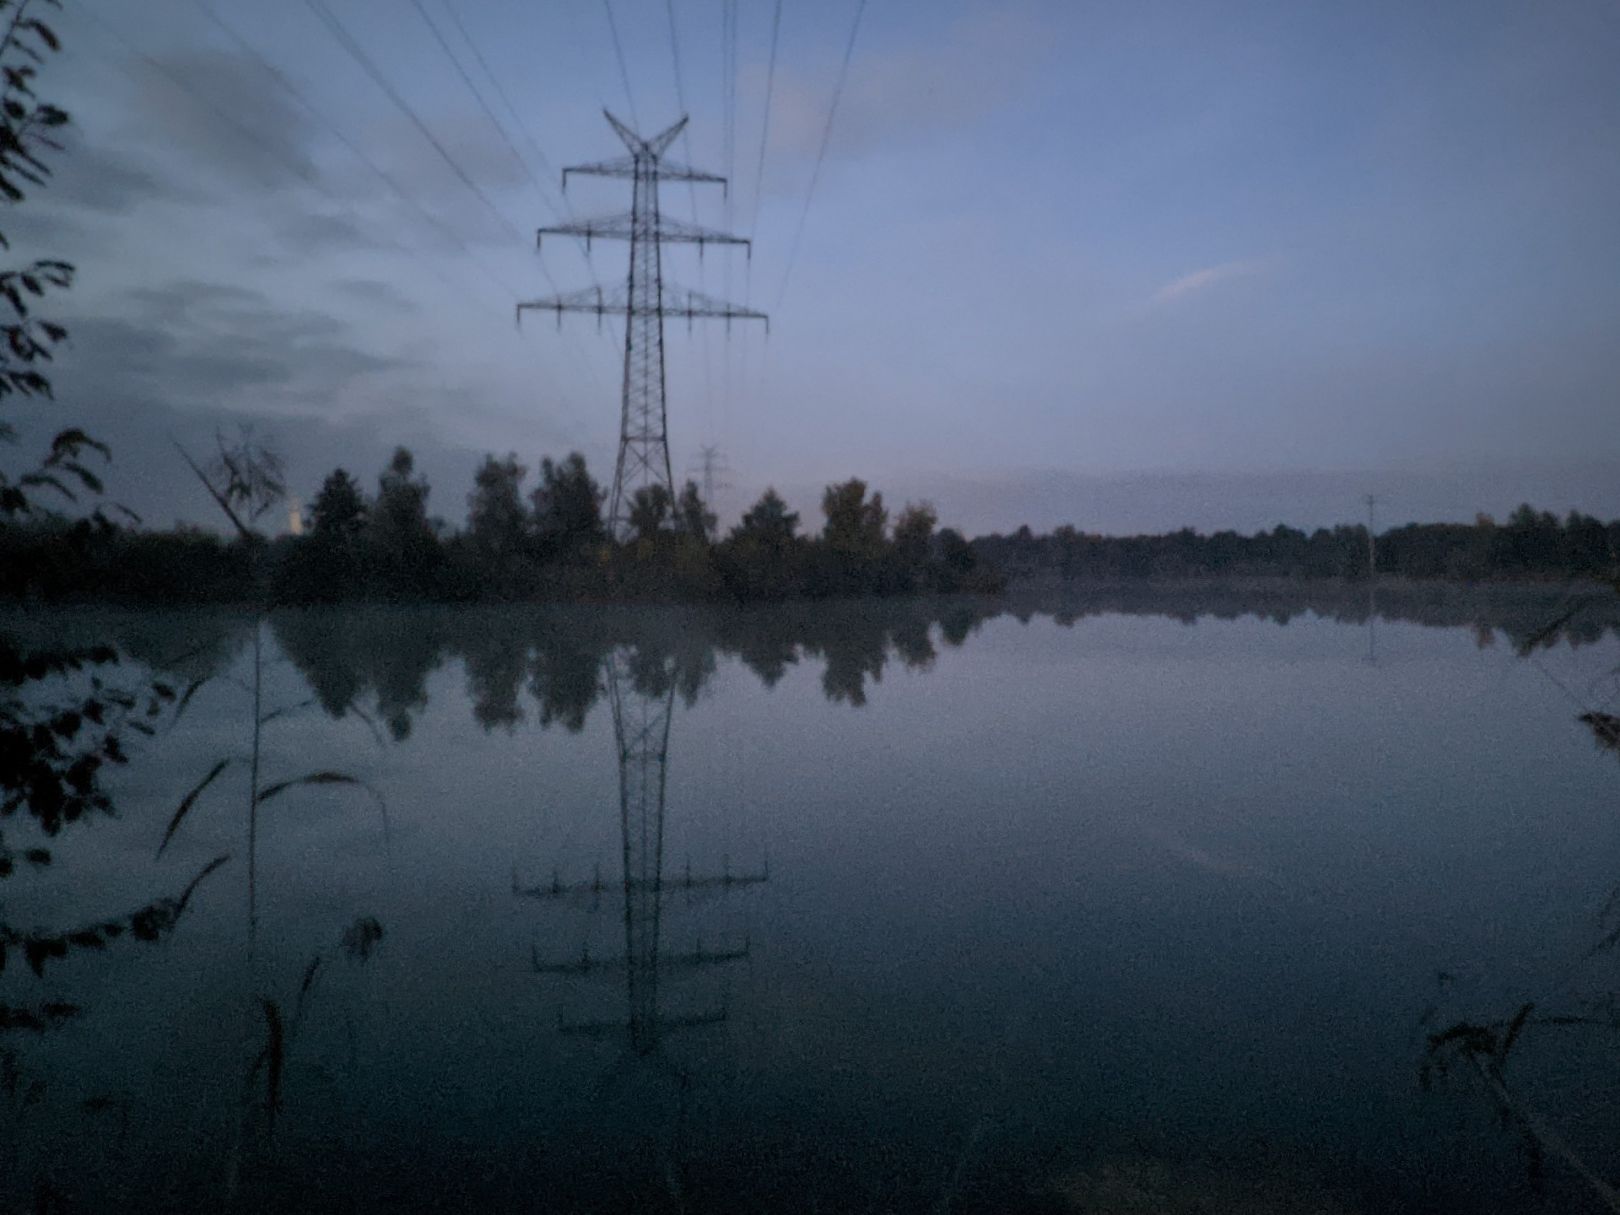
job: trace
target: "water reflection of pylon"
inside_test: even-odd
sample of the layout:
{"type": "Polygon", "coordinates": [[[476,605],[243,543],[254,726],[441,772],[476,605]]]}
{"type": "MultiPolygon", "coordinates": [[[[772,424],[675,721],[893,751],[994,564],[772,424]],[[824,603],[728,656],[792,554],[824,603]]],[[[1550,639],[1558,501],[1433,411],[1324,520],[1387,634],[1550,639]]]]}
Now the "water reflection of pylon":
{"type": "MultiPolygon", "coordinates": [[[[663,669],[651,690],[637,684],[622,654],[614,653],[604,662],[618,750],[621,815],[623,916],[626,948],[622,957],[592,958],[587,950],[573,961],[543,962],[535,950],[532,962],[536,973],[583,976],[623,969],[628,1006],[628,1021],[559,1022],[562,1032],[602,1038],[627,1033],[632,1052],[642,1057],[656,1053],[666,1032],[724,1022],[727,1008],[684,1015],[660,1015],[659,982],[661,970],[691,971],[745,959],[750,949],[747,940],[738,948],[705,950],[700,939],[692,950],[665,955],[660,952],[661,920],[668,893],[724,893],[769,881],[768,861],[759,873],[732,874],[727,856],[719,874],[694,875],[688,862],[682,877],[666,880],[663,875],[668,742],[676,688],[673,672],[663,669]]],[[[555,873],[550,884],[522,888],[514,879],[514,893],[531,898],[560,899],[588,892],[596,899],[607,889],[599,870],[590,881],[564,883],[555,873]]]]}

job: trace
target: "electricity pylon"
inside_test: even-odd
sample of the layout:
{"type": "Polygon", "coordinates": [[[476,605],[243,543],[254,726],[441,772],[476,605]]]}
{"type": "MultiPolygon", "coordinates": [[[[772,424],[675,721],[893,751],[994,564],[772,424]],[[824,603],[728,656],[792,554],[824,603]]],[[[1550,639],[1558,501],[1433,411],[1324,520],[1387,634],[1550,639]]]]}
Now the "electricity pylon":
{"type": "Polygon", "coordinates": [[[1375,508],[1377,501],[1376,495],[1369,493],[1364,496],[1364,501],[1367,507],[1368,515],[1367,530],[1368,552],[1368,575],[1370,580],[1376,576],[1376,547],[1375,508]]]}
{"type": "Polygon", "coordinates": [[[1368,556],[1368,651],[1364,661],[1371,666],[1377,666],[1376,641],[1376,621],[1377,607],[1376,598],[1377,576],[1375,511],[1377,496],[1370,493],[1363,496],[1368,511],[1367,534],[1368,556]]]}
{"type": "Polygon", "coordinates": [[[730,470],[723,453],[718,445],[704,445],[699,447],[699,454],[693,461],[690,473],[698,476],[701,481],[703,500],[710,509],[714,508],[717,493],[731,487],[730,482],[725,479],[730,470]]]}
{"type": "Polygon", "coordinates": [[[563,312],[624,315],[625,341],[620,440],[609,510],[609,528],[620,539],[628,532],[628,516],[637,490],[661,485],[673,501],[676,493],[669,459],[664,352],[664,317],[725,319],[757,319],[769,323],[765,313],[663,282],[661,246],[665,243],[696,244],[700,254],[707,244],[743,245],[752,257],[750,240],[663,216],[658,201],[661,180],[726,184],[726,178],[664,159],[664,153],[689,122],[686,116],[653,138],[644,139],[605,109],[606,118],[630,152],[628,157],[564,168],[561,181],[565,192],[570,174],[631,179],[633,204],[628,212],[539,228],[537,246],[547,233],[583,238],[587,248],[595,237],[628,240],[630,247],[628,276],[623,287],[597,287],[517,304],[518,320],[525,310],[553,310],[560,326],[563,312]]]}
{"type": "MultiPolygon", "coordinates": [[[[639,690],[619,653],[606,659],[606,679],[613,716],[619,763],[623,912],[625,951],[620,957],[592,958],[586,950],[576,959],[546,963],[535,950],[532,960],[535,973],[582,976],[622,971],[629,1013],[625,1021],[559,1022],[564,1033],[603,1038],[625,1033],[632,1053],[643,1058],[657,1054],[665,1032],[724,1022],[726,1008],[680,1015],[662,1015],[659,1005],[660,972],[675,969],[690,971],[746,959],[749,945],[707,951],[700,940],[692,950],[668,954],[661,953],[662,911],[671,892],[724,892],[769,881],[768,862],[758,874],[733,874],[725,857],[720,874],[694,875],[688,863],[682,876],[666,880],[663,874],[666,777],[669,731],[677,685],[672,671],[662,673],[667,688],[651,692],[639,690]]],[[[598,871],[590,881],[563,883],[555,873],[550,883],[525,888],[513,880],[514,894],[539,899],[563,899],[588,892],[597,899],[609,889],[598,871]]]]}

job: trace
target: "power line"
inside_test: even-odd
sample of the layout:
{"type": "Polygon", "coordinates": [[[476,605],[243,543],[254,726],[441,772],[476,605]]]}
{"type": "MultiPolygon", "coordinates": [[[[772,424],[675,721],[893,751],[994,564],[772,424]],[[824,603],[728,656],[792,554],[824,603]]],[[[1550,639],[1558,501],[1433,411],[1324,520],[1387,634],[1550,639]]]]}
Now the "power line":
{"type": "MultiPolygon", "coordinates": [[[[411,0],[412,4],[430,30],[441,49],[473,96],[517,163],[528,178],[542,206],[560,216],[564,210],[549,200],[542,185],[508,133],[463,65],[455,55],[444,36],[430,16],[421,0],[411,0]]],[[[539,262],[544,277],[554,292],[559,289],[543,258],[539,262]]]]}
{"type": "Polygon", "coordinates": [[[638,129],[640,125],[627,66],[624,56],[617,25],[614,15],[611,0],[603,0],[604,7],[612,38],[613,45],[632,118],[638,129]]]}
{"type": "MultiPolygon", "coordinates": [[[[445,8],[468,47],[471,51],[531,150],[543,173],[548,176],[553,175],[554,171],[548,159],[483,54],[464,24],[453,0],[443,0],[445,8]]],[[[569,208],[564,197],[559,209],[565,211],[569,208]]]]}
{"type": "MultiPolygon", "coordinates": [[[[722,120],[724,173],[729,182],[734,177],[736,138],[737,12],[736,0],[722,0],[722,79],[723,111],[722,120]]],[[[729,420],[732,385],[732,348],[728,339],[722,362],[722,379],[720,405],[721,427],[725,429],[729,420]]],[[[734,222],[733,195],[728,188],[723,201],[724,226],[729,230],[734,222]]],[[[729,298],[732,286],[732,259],[727,250],[722,273],[724,294],[729,298]]]]}
{"type": "Polygon", "coordinates": [[[224,20],[208,0],[192,0],[196,7],[246,54],[255,60],[274,81],[353,155],[384,183],[398,198],[409,206],[425,221],[456,246],[481,270],[506,292],[516,297],[520,292],[481,261],[461,237],[441,219],[433,214],[393,176],[381,167],[298,88],[291,78],[272,64],[239,31],[224,20]]]}
{"type": "MultiPolygon", "coordinates": [[[[683,115],[689,113],[686,98],[673,0],[665,0],[678,106],[683,115]]],[[[690,163],[691,158],[689,129],[684,129],[681,136],[683,151],[690,163]]],[[[688,182],[689,195],[691,200],[693,223],[697,222],[697,207],[694,183],[688,182]]]]}
{"type": "MultiPolygon", "coordinates": [[[[721,0],[721,44],[722,146],[728,180],[733,175],[735,155],[736,83],[736,0],[721,0]]],[[[724,204],[729,216],[731,196],[728,190],[724,204]]]]}
{"type": "MultiPolygon", "coordinates": [[[[678,106],[682,116],[688,113],[673,0],[665,0],[678,106]]],[[[704,421],[706,430],[712,432],[713,422],[711,410],[713,393],[712,349],[708,326],[703,331],[704,383],[704,421]]],[[[695,225],[698,221],[698,206],[694,182],[687,181],[692,221],[695,225]]],[[[689,128],[683,128],[681,136],[683,152],[688,162],[692,161],[689,128]]],[[[706,268],[701,257],[699,263],[700,288],[707,291],[706,268]]]]}
{"type": "MultiPolygon", "coordinates": [[[[517,128],[533,152],[543,172],[549,175],[553,172],[551,165],[493,70],[466,28],[451,0],[443,0],[444,7],[508,112],[517,128]]],[[[572,219],[573,213],[566,195],[556,198],[538,181],[503,130],[501,135],[507,139],[508,146],[522,163],[543,205],[557,215],[572,219]]],[[[575,243],[586,260],[590,261],[590,248],[584,240],[576,239],[575,243]]],[[[556,287],[542,254],[540,259],[543,272],[555,291],[556,287]]],[[[494,117],[485,104],[485,111],[494,123],[494,117]]],[[[414,0],[420,10],[420,0],[414,0]]],[[[485,100],[480,96],[480,105],[485,100]]]]}
{"type": "MultiPolygon", "coordinates": [[[[769,135],[782,12],[782,0],[776,0],[773,11],[765,97],[754,186],[751,192],[748,230],[751,237],[756,235],[760,209],[769,135]]],[[[750,383],[749,368],[749,345],[745,340],[741,353],[741,377],[746,390],[750,383]]],[[[744,303],[752,305],[752,262],[750,258],[745,265],[744,303]]],[[[765,372],[763,356],[758,373],[759,384],[763,385],[765,372]]]]}
{"type": "Polygon", "coordinates": [[[411,0],[413,6],[429,29],[443,52],[490,122],[520,168],[528,178],[542,204],[549,207],[538,179],[499,120],[464,66],[455,55],[440,29],[430,16],[421,0],[411,0]]]}
{"type": "Polygon", "coordinates": [[[326,6],[325,0],[305,0],[305,4],[319,17],[342,47],[412,123],[462,182],[479,200],[517,242],[527,243],[522,234],[489,198],[485,192],[461,166],[410,105],[403,98],[342,24],[326,6]]]}
{"type": "MultiPolygon", "coordinates": [[[[290,78],[267,59],[240,31],[225,20],[208,0],[193,0],[193,5],[304,110],[327,130],[339,143],[383,182],[389,190],[464,254],[468,261],[510,297],[516,298],[520,291],[482,261],[455,231],[431,212],[340,129],[290,78]]],[[[255,142],[285,164],[299,177],[334,203],[343,203],[331,190],[323,186],[307,164],[301,164],[253,130],[230,117],[228,110],[193,86],[189,81],[134,45],[106,19],[89,7],[81,7],[104,31],[114,37],[130,53],[182,90],[199,108],[207,111],[214,119],[255,142]]],[[[563,392],[555,394],[576,423],[580,421],[572,402],[563,392]]],[[[432,272],[449,286],[455,285],[436,268],[432,272]]]]}
{"type": "Polygon", "coordinates": [[[777,0],[774,7],[767,77],[767,84],[755,182],[752,194],[752,206],[749,227],[751,236],[757,226],[768,141],[782,9],[782,0],[777,0]]]}
{"type": "Polygon", "coordinates": [[[282,147],[277,146],[260,132],[234,118],[214,99],[207,96],[181,74],[135,45],[124,32],[90,6],[81,6],[78,10],[88,16],[107,35],[122,45],[124,49],[187,96],[218,123],[266,151],[271,158],[281,161],[295,176],[307,183],[314,185],[315,175],[308,163],[299,163],[282,147]]]}
{"type": "MultiPolygon", "coordinates": [[[[306,7],[320,20],[340,46],[411,122],[458,177],[518,243],[526,243],[526,239],[459,164],[411,106],[403,98],[325,4],[325,0],[305,0],[306,7]]],[[[595,370],[579,345],[577,337],[573,337],[571,345],[590,379],[596,381],[595,370]]],[[[548,284],[555,290],[557,285],[543,261],[539,264],[548,284]]],[[[518,292],[508,287],[516,297],[518,292]]]]}
{"type": "Polygon", "coordinates": [[[780,309],[796,259],[811,203],[813,199],[829,144],[837,109],[843,93],[861,22],[868,0],[859,0],[828,112],[820,146],[792,244],[778,297],[777,308],[780,309]]]}

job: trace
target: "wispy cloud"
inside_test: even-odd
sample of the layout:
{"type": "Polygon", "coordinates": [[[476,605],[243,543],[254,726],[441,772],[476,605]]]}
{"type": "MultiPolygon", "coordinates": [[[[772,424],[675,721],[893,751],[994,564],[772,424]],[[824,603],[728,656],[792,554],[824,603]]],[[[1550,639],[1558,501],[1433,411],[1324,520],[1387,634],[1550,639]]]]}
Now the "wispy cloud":
{"type": "Polygon", "coordinates": [[[1224,263],[1200,269],[1179,277],[1156,291],[1149,300],[1149,307],[1157,307],[1172,303],[1203,291],[1219,283],[1236,278],[1251,276],[1264,270],[1264,263],[1257,260],[1243,260],[1224,263]]]}

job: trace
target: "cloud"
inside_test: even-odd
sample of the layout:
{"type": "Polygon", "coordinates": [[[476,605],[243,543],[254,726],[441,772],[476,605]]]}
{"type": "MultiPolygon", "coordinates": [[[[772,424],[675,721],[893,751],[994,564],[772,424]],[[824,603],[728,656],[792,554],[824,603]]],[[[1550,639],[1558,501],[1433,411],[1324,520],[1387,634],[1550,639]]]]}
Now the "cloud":
{"type": "MultiPolygon", "coordinates": [[[[353,216],[305,209],[275,221],[273,233],[278,243],[313,256],[369,251],[389,251],[399,248],[399,242],[382,234],[376,225],[364,223],[353,216]]],[[[267,263],[276,264],[285,260],[284,250],[264,255],[267,263]]]]}
{"type": "Polygon", "coordinates": [[[104,215],[121,215],[148,198],[181,198],[196,201],[200,197],[172,181],[162,180],[145,164],[118,150],[79,139],[70,142],[56,160],[48,191],[51,207],[65,205],[104,215]]]}
{"type": "Polygon", "coordinates": [[[297,181],[307,183],[316,179],[316,167],[308,151],[315,131],[307,114],[292,104],[263,68],[244,56],[214,51],[186,50],[153,58],[153,71],[139,75],[132,121],[124,129],[129,138],[160,132],[165,149],[182,153],[195,169],[203,168],[230,184],[260,191],[297,181]]]}
{"type": "Polygon", "coordinates": [[[352,278],[338,281],[333,284],[333,289],[367,306],[385,308],[401,314],[408,314],[420,311],[417,304],[392,285],[377,280],[352,278]]]}
{"type": "Polygon", "coordinates": [[[106,311],[65,318],[74,352],[62,375],[80,399],[161,400],[182,408],[234,411],[250,406],[273,413],[305,415],[344,403],[360,379],[410,369],[412,360],[362,349],[352,338],[352,326],[337,317],[314,309],[282,306],[264,294],[236,286],[183,279],[132,290],[105,303],[106,311]]]}
{"type": "Polygon", "coordinates": [[[150,157],[139,158],[104,143],[90,141],[75,127],[62,136],[63,150],[48,156],[51,175],[44,186],[33,190],[22,206],[10,210],[4,220],[5,235],[31,245],[33,253],[46,249],[54,256],[82,257],[89,253],[109,252],[118,246],[117,236],[129,214],[145,202],[155,200],[193,204],[206,201],[206,196],[182,183],[180,174],[158,174],[150,157]]]}
{"type": "Polygon", "coordinates": [[[1255,275],[1264,269],[1264,263],[1257,260],[1227,262],[1197,270],[1182,276],[1165,285],[1153,294],[1149,301],[1149,307],[1159,307],[1201,292],[1224,281],[1255,275]]]}

